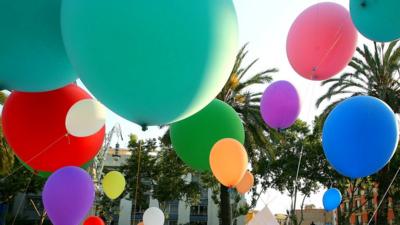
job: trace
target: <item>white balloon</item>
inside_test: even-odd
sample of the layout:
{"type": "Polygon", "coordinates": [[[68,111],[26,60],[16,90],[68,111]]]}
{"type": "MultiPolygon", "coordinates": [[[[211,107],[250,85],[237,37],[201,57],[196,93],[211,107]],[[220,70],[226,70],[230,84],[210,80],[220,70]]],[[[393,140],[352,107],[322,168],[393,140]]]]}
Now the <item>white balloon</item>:
{"type": "Polygon", "coordinates": [[[65,123],[68,133],[74,136],[79,137],[85,137],[90,136],[98,132],[105,124],[106,114],[106,110],[104,106],[99,102],[93,99],[84,99],[79,101],[72,106],[69,110],[67,114],[65,123]]]}
{"type": "Polygon", "coordinates": [[[144,213],[143,217],[143,221],[144,225],[163,225],[164,223],[165,217],[164,219],[164,214],[159,208],[153,207],[149,207],[144,213]]]}

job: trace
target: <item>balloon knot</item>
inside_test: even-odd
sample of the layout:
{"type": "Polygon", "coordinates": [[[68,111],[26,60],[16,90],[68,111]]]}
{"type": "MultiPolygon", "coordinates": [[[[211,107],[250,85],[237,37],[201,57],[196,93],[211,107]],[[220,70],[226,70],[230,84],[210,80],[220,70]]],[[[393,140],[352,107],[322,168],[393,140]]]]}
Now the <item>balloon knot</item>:
{"type": "Polygon", "coordinates": [[[367,4],[366,0],[363,0],[361,3],[361,7],[365,8],[367,5],[367,4]]]}
{"type": "Polygon", "coordinates": [[[148,128],[146,124],[142,124],[144,125],[141,125],[142,129],[143,132],[144,130],[144,132],[148,130],[148,128]]]}

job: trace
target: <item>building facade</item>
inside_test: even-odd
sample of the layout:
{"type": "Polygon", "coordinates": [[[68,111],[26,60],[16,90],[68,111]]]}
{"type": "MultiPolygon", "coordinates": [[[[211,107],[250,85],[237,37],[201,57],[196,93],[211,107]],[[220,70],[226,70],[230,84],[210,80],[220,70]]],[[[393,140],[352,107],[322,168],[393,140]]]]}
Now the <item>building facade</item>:
{"type": "MultiPolygon", "coordinates": [[[[349,220],[351,225],[367,225],[379,203],[378,196],[378,185],[375,185],[375,187],[368,190],[357,190],[353,191],[350,187],[343,195],[343,200],[341,205],[339,209],[343,214],[348,213],[351,209],[352,213],[349,220]]],[[[393,208],[394,206],[392,198],[388,198],[387,212],[387,224],[395,224],[395,216],[393,208]]],[[[339,218],[338,211],[335,212],[336,222],[339,218]]]]}
{"type": "Polygon", "coordinates": [[[296,210],[296,215],[299,220],[302,216],[303,218],[302,224],[305,225],[312,225],[310,224],[319,225],[334,225],[333,221],[334,221],[332,212],[327,212],[323,209],[318,209],[313,205],[306,205],[303,211],[303,216],[301,210],[296,210]]]}

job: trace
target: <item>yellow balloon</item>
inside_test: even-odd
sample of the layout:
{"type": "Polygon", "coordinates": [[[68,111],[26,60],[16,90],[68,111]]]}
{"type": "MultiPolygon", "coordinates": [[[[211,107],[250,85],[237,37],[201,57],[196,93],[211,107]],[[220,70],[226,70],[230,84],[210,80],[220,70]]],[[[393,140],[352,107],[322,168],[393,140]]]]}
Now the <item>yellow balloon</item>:
{"type": "Polygon", "coordinates": [[[113,200],[119,197],[125,189],[126,181],[124,177],[120,172],[116,171],[111,171],[105,175],[102,182],[103,190],[107,197],[113,200]]]}

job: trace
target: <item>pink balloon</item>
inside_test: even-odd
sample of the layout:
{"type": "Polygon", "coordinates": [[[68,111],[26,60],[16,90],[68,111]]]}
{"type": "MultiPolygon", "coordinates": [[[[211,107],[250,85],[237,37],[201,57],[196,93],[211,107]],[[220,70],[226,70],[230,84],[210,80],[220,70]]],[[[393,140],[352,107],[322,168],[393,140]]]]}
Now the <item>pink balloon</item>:
{"type": "Polygon", "coordinates": [[[358,34],[356,29],[352,22],[350,15],[347,9],[340,5],[335,3],[326,2],[316,4],[308,8],[299,15],[293,24],[289,32],[287,39],[287,55],[290,62],[295,71],[306,79],[315,80],[325,80],[335,75],[345,68],[350,61],[356,49],[358,34]]]}
{"type": "Polygon", "coordinates": [[[284,129],[289,127],[293,125],[298,117],[300,112],[300,98],[296,89],[290,82],[281,80],[283,81],[277,81],[273,83],[267,88],[263,94],[260,104],[260,109],[262,117],[267,124],[272,128],[278,129],[284,129]]]}

